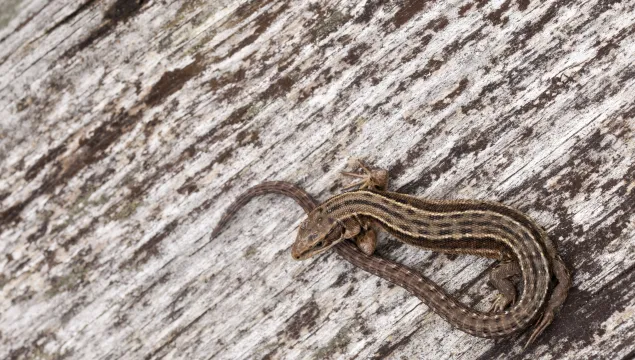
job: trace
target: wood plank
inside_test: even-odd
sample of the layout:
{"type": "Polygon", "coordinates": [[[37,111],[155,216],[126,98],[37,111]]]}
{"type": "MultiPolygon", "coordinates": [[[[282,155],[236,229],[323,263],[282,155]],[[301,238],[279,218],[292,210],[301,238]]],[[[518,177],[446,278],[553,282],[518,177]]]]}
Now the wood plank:
{"type": "MultiPolygon", "coordinates": [[[[635,353],[635,111],[635,3],[628,1],[384,1],[153,1],[137,0],[79,1],[7,0],[0,2],[0,274],[0,359],[155,359],[164,358],[237,359],[408,358],[431,359],[632,358],[635,353]],[[408,292],[357,269],[333,253],[295,263],[288,254],[303,212],[289,200],[269,195],[247,205],[215,240],[209,234],[224,210],[245,188],[269,179],[296,182],[321,200],[340,191],[345,183],[338,171],[351,168],[356,157],[391,171],[391,188],[429,198],[475,198],[499,201],[520,208],[545,226],[574,272],[574,286],[560,314],[534,346],[522,351],[526,336],[495,340],[475,338],[451,327],[408,292]]],[[[485,309],[496,294],[486,280],[491,261],[474,257],[440,255],[414,249],[382,236],[379,254],[415,267],[467,303],[485,309]]]]}

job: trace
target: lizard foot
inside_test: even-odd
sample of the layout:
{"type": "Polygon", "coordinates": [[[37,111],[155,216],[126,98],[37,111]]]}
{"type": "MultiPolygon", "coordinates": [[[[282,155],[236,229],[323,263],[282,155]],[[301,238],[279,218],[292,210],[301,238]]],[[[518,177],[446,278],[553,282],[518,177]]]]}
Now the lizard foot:
{"type": "Polygon", "coordinates": [[[341,172],[342,175],[357,178],[362,180],[353,183],[343,189],[344,190],[349,190],[357,187],[361,190],[382,191],[386,190],[388,183],[388,171],[383,169],[371,169],[364,164],[361,160],[357,159],[358,164],[364,173],[362,174],[355,172],[341,172]]]}
{"type": "Polygon", "coordinates": [[[488,312],[501,312],[507,308],[513,301],[507,297],[502,294],[498,294],[492,303],[489,309],[488,308],[488,312]]]}

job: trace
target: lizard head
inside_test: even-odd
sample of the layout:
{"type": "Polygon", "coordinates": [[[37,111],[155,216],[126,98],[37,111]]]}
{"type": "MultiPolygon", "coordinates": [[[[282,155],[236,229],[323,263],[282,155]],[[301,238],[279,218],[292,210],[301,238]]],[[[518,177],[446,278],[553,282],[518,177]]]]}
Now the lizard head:
{"type": "Polygon", "coordinates": [[[318,207],[310,212],[307,218],[300,224],[297,237],[291,249],[292,257],[297,260],[303,260],[323,252],[344,239],[345,230],[341,223],[327,214],[322,207],[318,207]]]}

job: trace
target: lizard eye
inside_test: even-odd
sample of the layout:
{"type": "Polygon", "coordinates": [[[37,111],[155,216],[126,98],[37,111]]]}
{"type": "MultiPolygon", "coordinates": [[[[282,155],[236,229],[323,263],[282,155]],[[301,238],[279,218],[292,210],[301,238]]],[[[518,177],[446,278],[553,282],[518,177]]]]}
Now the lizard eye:
{"type": "Polygon", "coordinates": [[[324,243],[325,242],[321,241],[319,242],[314,246],[317,248],[322,248],[324,244],[324,243]]]}

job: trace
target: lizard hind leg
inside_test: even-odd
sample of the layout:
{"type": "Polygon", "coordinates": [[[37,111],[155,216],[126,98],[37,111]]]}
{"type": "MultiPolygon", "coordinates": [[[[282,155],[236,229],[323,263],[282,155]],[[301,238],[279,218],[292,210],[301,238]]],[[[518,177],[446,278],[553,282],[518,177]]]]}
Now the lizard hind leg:
{"type": "Polygon", "coordinates": [[[361,190],[384,191],[388,188],[388,171],[383,169],[372,169],[365,165],[359,158],[357,161],[360,167],[363,171],[363,174],[352,172],[341,172],[342,175],[361,179],[360,181],[355,182],[344,188],[344,190],[352,189],[357,187],[361,190]]]}
{"type": "Polygon", "coordinates": [[[516,261],[512,261],[506,262],[500,264],[491,271],[490,276],[490,282],[500,293],[492,303],[489,312],[501,312],[516,301],[517,292],[516,288],[511,280],[512,277],[520,274],[521,273],[519,265],[516,261]]]}

